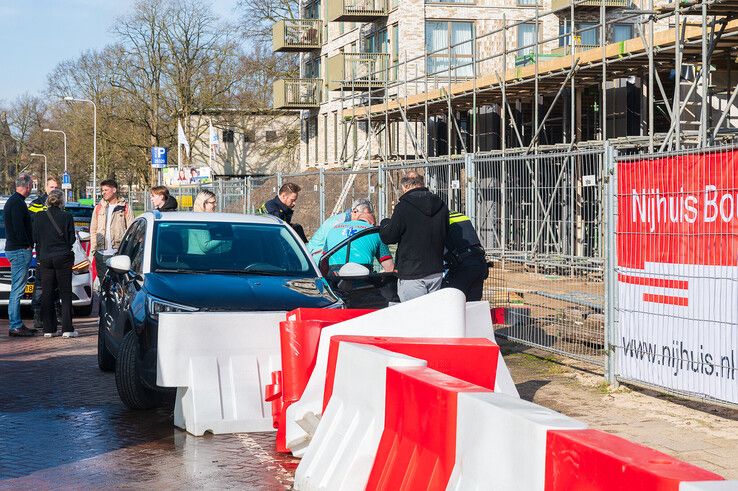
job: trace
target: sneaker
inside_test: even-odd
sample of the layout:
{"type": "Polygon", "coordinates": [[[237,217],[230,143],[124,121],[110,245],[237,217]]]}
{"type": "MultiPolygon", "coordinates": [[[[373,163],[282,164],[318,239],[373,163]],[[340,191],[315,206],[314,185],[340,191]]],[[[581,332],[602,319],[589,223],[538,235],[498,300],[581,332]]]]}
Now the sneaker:
{"type": "Polygon", "coordinates": [[[44,333],[44,338],[48,338],[57,337],[61,335],[62,334],[57,331],[56,332],[50,333],[51,332],[44,333]]]}
{"type": "Polygon", "coordinates": [[[9,329],[9,336],[14,337],[31,337],[35,335],[35,331],[28,328],[23,324],[20,328],[14,329],[9,329]]]}
{"type": "Polygon", "coordinates": [[[65,338],[74,338],[79,336],[79,333],[75,330],[76,331],[66,332],[62,333],[62,337],[65,338]]]}

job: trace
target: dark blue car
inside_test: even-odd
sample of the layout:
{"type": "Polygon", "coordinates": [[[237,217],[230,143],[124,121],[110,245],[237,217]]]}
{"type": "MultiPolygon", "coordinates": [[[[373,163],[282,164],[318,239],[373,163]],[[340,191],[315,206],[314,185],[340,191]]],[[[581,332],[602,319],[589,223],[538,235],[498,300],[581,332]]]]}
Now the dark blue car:
{"type": "Polygon", "coordinates": [[[118,255],[108,260],[110,268],[102,280],[98,345],[98,365],[104,371],[115,370],[117,389],[122,400],[129,408],[140,409],[155,407],[171,397],[171,392],[156,385],[157,316],[162,312],[224,311],[289,311],[298,307],[341,308],[343,304],[314,266],[305,247],[289,226],[274,217],[230,214],[179,212],[162,214],[155,212],[142,215],[131,225],[121,244],[118,255]]]}

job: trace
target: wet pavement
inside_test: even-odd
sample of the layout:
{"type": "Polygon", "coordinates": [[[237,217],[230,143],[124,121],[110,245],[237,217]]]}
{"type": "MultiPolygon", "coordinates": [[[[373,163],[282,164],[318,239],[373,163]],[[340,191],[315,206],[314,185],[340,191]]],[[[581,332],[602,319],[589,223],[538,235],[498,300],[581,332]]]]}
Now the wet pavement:
{"type": "Polygon", "coordinates": [[[96,352],[97,330],[95,318],[74,321],[81,336],[75,339],[50,338],[7,338],[7,315],[0,323],[0,489],[50,489],[137,488],[152,487],[159,489],[245,489],[282,490],[290,488],[297,460],[274,452],[274,433],[192,436],[173,427],[171,410],[130,411],[120,403],[115,386],[114,374],[101,372],[97,367],[96,352]]]}

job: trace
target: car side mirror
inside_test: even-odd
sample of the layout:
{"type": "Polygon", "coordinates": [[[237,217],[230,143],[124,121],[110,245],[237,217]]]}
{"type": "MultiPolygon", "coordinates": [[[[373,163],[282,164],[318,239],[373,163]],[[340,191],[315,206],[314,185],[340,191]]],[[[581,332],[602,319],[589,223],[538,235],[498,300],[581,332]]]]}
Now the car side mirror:
{"type": "Polygon", "coordinates": [[[356,263],[346,263],[339,269],[338,273],[338,277],[343,279],[362,278],[369,276],[371,272],[366,266],[356,263]]]}
{"type": "Polygon", "coordinates": [[[117,255],[110,258],[106,261],[107,266],[112,270],[120,274],[124,274],[130,272],[131,268],[131,260],[129,256],[123,255],[117,255]]]}

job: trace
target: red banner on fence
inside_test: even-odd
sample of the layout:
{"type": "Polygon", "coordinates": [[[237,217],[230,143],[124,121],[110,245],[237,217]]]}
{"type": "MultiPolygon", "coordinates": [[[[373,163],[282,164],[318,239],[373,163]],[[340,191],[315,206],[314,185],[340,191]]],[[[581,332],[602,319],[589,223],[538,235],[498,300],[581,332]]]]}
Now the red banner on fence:
{"type": "Polygon", "coordinates": [[[681,391],[738,403],[738,377],[736,373],[738,357],[738,154],[733,149],[709,153],[696,153],[618,163],[617,187],[618,337],[618,368],[621,376],[681,391]]]}

